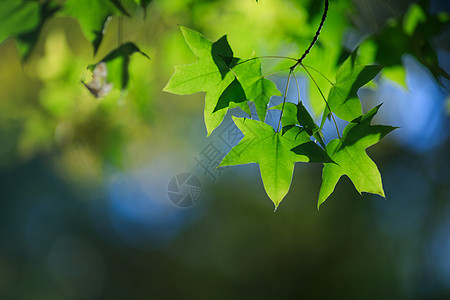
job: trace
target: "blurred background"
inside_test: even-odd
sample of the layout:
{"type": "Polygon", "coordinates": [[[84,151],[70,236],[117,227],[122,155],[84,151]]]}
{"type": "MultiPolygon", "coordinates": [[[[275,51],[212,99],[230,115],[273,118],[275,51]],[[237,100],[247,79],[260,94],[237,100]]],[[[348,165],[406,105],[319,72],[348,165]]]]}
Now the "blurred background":
{"type": "MultiPolygon", "coordinates": [[[[321,165],[297,163],[290,191],[276,212],[264,191],[257,164],[219,169],[202,167],[201,157],[212,148],[222,155],[240,140],[228,114],[222,125],[207,139],[203,120],[204,95],[178,96],[162,92],[176,65],[194,63],[196,59],[184,41],[176,24],[193,28],[214,41],[226,33],[236,56],[283,55],[298,57],[311,41],[322,15],[323,1],[293,0],[223,0],[154,0],[145,10],[138,8],[122,20],[123,40],[136,43],[151,59],[135,54],[130,61],[130,86],[126,95],[117,90],[98,100],[79,82],[87,76],[86,66],[96,62],[117,46],[118,18],[113,17],[96,56],[75,19],[56,15],[44,24],[36,46],[27,60],[22,62],[14,37],[8,38],[0,46],[0,299],[288,299],[450,299],[450,205],[449,82],[445,75],[450,69],[449,1],[427,1],[347,0],[331,1],[327,19],[318,43],[304,62],[333,80],[338,65],[359,45],[361,63],[379,63],[386,67],[373,83],[358,92],[365,112],[379,103],[384,103],[374,122],[401,127],[367,151],[382,173],[386,199],[369,194],[360,196],[346,176],[341,179],[334,193],[317,211],[316,206],[321,180],[321,165]],[[167,194],[175,175],[192,173],[199,181],[195,205],[185,208],[174,205],[167,194]]],[[[303,99],[319,119],[321,105],[307,77],[299,71],[297,75],[303,99]]],[[[264,60],[264,74],[291,66],[282,61],[264,60]]],[[[281,91],[284,87],[287,73],[280,72],[270,76],[281,91]]],[[[296,86],[291,84],[288,101],[297,102],[296,86]]],[[[335,137],[331,125],[327,124],[324,132],[327,141],[335,137]]],[[[327,81],[317,74],[318,83],[327,91],[327,81]]],[[[280,114],[274,110],[268,112],[268,122],[280,114]]],[[[273,97],[270,106],[278,104],[281,98],[273,97]]]]}

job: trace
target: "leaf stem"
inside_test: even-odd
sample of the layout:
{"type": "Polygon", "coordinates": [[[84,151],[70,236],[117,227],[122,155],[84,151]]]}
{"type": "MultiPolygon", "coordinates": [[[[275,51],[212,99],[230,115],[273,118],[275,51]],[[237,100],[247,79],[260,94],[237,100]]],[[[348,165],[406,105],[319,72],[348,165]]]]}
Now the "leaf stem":
{"type": "Polygon", "coordinates": [[[293,69],[291,67],[290,70],[288,77],[285,91],[283,101],[282,107],[279,120],[277,127],[277,132],[281,131],[280,130],[280,126],[283,113],[286,100],[287,96],[288,89],[290,81],[291,74],[293,73],[293,69]]]}
{"type": "Polygon", "coordinates": [[[305,68],[308,68],[316,72],[329,82],[332,86],[336,85],[330,80],[321,72],[315,68],[308,65],[303,64],[304,69],[305,68]]]}
{"type": "Polygon", "coordinates": [[[337,125],[337,123],[330,107],[325,97],[317,83],[310,73],[307,69],[308,68],[305,68],[303,64],[300,64],[305,70],[309,76],[316,86],[320,93],[329,111],[335,125],[338,137],[341,139],[340,132],[339,134],[339,129],[337,125]]]}
{"type": "Polygon", "coordinates": [[[285,71],[290,70],[290,68],[286,68],[276,71],[271,72],[264,75],[261,77],[265,77],[269,76],[285,71]]]}
{"type": "Polygon", "coordinates": [[[295,72],[293,72],[293,76],[296,83],[297,90],[298,94],[298,104],[300,103],[300,99],[301,99],[300,95],[300,91],[299,86],[297,79],[295,75],[295,72]]]}
{"type": "Polygon", "coordinates": [[[234,66],[249,62],[250,61],[257,59],[285,59],[297,61],[297,59],[291,57],[279,56],[261,56],[259,57],[253,57],[239,62],[234,65],[234,66]]]}
{"type": "Polygon", "coordinates": [[[296,61],[297,59],[295,58],[283,56],[261,56],[256,58],[261,58],[265,59],[266,58],[281,59],[287,59],[296,61]]]}

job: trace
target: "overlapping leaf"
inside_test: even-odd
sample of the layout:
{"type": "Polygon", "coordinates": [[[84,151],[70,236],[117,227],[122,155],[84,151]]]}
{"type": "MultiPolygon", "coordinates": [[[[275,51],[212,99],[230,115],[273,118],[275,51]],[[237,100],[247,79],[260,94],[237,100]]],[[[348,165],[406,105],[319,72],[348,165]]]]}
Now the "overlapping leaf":
{"type": "Polygon", "coordinates": [[[317,125],[308,111],[301,100],[298,105],[290,102],[285,103],[283,109],[283,104],[280,104],[270,109],[274,109],[283,110],[282,120],[281,120],[283,127],[284,131],[288,129],[292,128],[293,125],[299,125],[304,130],[311,136],[313,136],[325,149],[325,144],[323,139],[323,135],[318,125],[317,125]]]}
{"type": "Polygon", "coordinates": [[[38,2],[23,1],[11,0],[5,0],[0,2],[0,19],[2,20],[0,23],[0,43],[2,43],[6,38],[28,32],[34,29],[39,23],[40,19],[39,6],[38,2]]]}
{"type": "MultiPolygon", "coordinates": [[[[362,114],[362,107],[357,95],[357,91],[371,80],[381,71],[382,67],[377,65],[371,65],[361,66],[355,64],[356,56],[356,50],[344,62],[337,73],[336,82],[330,90],[327,100],[332,112],[342,119],[347,121],[351,121],[362,114]]],[[[322,125],[328,115],[330,112],[326,107],[323,118],[322,125]]]]}
{"type": "Polygon", "coordinates": [[[333,191],[341,176],[346,175],[350,178],[359,193],[366,192],[380,195],[384,197],[381,176],[376,165],[367,154],[365,150],[378,142],[387,134],[397,128],[394,127],[381,125],[370,125],[371,121],[381,106],[377,106],[365,114],[354,120],[344,129],[342,140],[336,139],[329,142],[326,148],[327,153],[336,164],[332,163],[326,163],[323,170],[322,183],[319,196],[318,207],[326,200],[333,191]]]}
{"type": "Polygon", "coordinates": [[[139,53],[147,58],[150,58],[144,53],[133,43],[126,43],[112,51],[107,55],[97,64],[89,66],[89,67],[94,73],[92,81],[85,86],[97,97],[103,97],[114,86],[123,90],[127,89],[129,81],[129,69],[130,57],[135,53],[139,53]]]}
{"type": "Polygon", "coordinates": [[[60,7],[52,2],[50,1],[40,4],[35,1],[5,0],[0,2],[0,43],[10,36],[15,36],[20,56],[24,59],[27,59],[38,40],[41,29],[46,20],[54,15],[54,14],[60,7]]]}
{"type": "Polygon", "coordinates": [[[182,95],[206,91],[204,115],[208,135],[221,123],[228,109],[237,106],[249,114],[250,112],[247,101],[254,101],[259,118],[264,121],[268,101],[272,95],[280,95],[274,84],[261,76],[261,62],[257,59],[241,60],[233,56],[233,52],[225,36],[213,43],[196,31],[180,26],[183,36],[198,60],[195,64],[177,66],[172,77],[164,89],[165,91],[182,95]]]}
{"type": "Polygon", "coordinates": [[[128,14],[122,6],[120,1],[106,0],[98,0],[94,1],[88,0],[67,0],[61,12],[64,15],[72,16],[78,21],[85,36],[92,44],[94,48],[94,53],[96,53],[103,38],[103,35],[108,18],[113,15],[128,14]]]}
{"type": "Polygon", "coordinates": [[[265,118],[269,101],[272,96],[281,96],[281,94],[273,82],[262,76],[261,71],[261,61],[258,59],[251,59],[249,60],[242,60],[233,67],[233,71],[239,81],[241,82],[246,95],[246,99],[254,103],[259,119],[263,121],[265,118]]]}
{"type": "Polygon", "coordinates": [[[298,127],[293,128],[284,134],[277,132],[269,125],[263,122],[250,119],[233,118],[234,122],[244,135],[244,138],[228,153],[219,166],[227,166],[254,163],[258,163],[260,168],[261,175],[266,193],[277,207],[289,190],[292,178],[295,162],[314,162],[321,161],[332,162],[323,150],[311,141],[309,136],[305,131],[301,131],[298,127]],[[290,150],[300,145],[305,145],[297,154],[290,150]]]}
{"type": "Polygon", "coordinates": [[[297,119],[297,105],[291,102],[288,102],[284,103],[280,103],[280,104],[270,108],[271,109],[275,109],[281,111],[282,111],[281,122],[283,127],[287,127],[289,128],[293,125],[299,124],[298,120],[297,119]]]}

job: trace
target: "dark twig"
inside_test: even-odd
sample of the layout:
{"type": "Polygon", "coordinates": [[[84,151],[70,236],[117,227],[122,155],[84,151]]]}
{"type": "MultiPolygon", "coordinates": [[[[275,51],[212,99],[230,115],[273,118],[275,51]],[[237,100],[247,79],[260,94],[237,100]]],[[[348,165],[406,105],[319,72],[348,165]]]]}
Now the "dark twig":
{"type": "Polygon", "coordinates": [[[317,41],[324,23],[327,16],[328,7],[329,5],[329,1],[327,0],[325,0],[325,6],[324,11],[320,24],[312,41],[308,48],[305,51],[302,56],[298,59],[296,64],[292,67],[293,70],[299,65],[301,64],[303,60],[309,53],[311,49],[315,44],[317,41]]]}
{"type": "Polygon", "coordinates": [[[325,0],[325,5],[324,12],[322,17],[321,22],[312,41],[310,45],[303,54],[299,60],[298,59],[299,64],[301,64],[303,60],[307,55],[310,51],[311,49],[317,41],[320,34],[320,32],[324,24],[325,20],[327,16],[328,7],[329,5],[329,1],[327,0],[325,0]]]}
{"type": "MultiPolygon", "coordinates": [[[[329,0],[325,0],[325,5],[324,12],[322,16],[320,24],[313,39],[311,43],[300,58],[296,60],[296,62],[291,68],[290,66],[290,70],[286,87],[286,91],[284,96],[282,108],[279,123],[278,121],[277,132],[278,132],[282,117],[288,89],[290,76],[294,73],[297,66],[302,64],[303,59],[307,56],[311,49],[317,41],[326,18],[329,4],[329,0]]],[[[314,82],[322,95],[322,96],[327,104],[328,108],[329,107],[320,89],[315,81],[314,82]]],[[[335,123],[338,134],[339,136],[339,131],[337,127],[337,124],[335,123]]],[[[308,71],[305,69],[307,71],[311,78],[312,78],[308,71]]]]}

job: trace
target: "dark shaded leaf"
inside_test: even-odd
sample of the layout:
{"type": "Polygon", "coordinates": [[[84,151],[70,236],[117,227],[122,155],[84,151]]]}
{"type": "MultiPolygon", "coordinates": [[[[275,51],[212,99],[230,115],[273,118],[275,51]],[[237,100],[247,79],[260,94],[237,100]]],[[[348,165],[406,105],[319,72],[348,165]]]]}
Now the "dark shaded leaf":
{"type": "Polygon", "coordinates": [[[1,2],[0,3],[0,19],[2,20],[0,23],[0,43],[4,41],[7,37],[15,36],[19,53],[22,59],[26,60],[30,55],[38,40],[42,27],[46,21],[48,19],[54,15],[54,14],[61,8],[52,2],[46,2],[42,4],[32,1],[26,1],[6,0],[1,2]]]}
{"type": "Polygon", "coordinates": [[[74,17],[78,21],[83,32],[87,39],[92,43],[94,50],[94,54],[96,53],[101,43],[106,25],[109,18],[114,15],[119,15],[123,14],[128,15],[128,13],[119,7],[111,0],[98,0],[94,1],[86,0],[67,0],[61,12],[62,15],[66,15],[74,17]]]}
{"type": "Polygon", "coordinates": [[[139,53],[149,59],[149,57],[144,53],[133,43],[126,43],[111,52],[107,55],[98,63],[89,67],[94,73],[92,82],[86,85],[97,97],[105,95],[103,88],[110,89],[108,84],[112,84],[115,87],[120,87],[121,91],[127,89],[129,80],[129,71],[128,69],[131,55],[135,53],[139,53]],[[98,77],[95,76],[95,70],[102,64],[106,65],[100,69],[98,77]]]}

